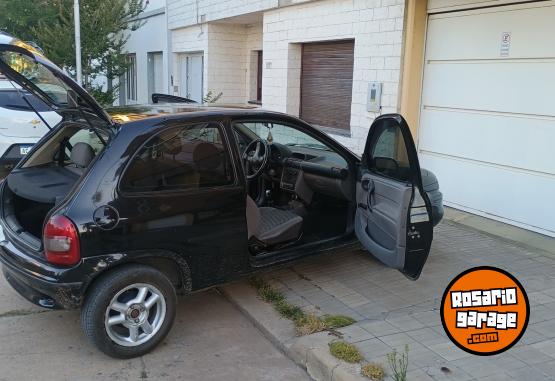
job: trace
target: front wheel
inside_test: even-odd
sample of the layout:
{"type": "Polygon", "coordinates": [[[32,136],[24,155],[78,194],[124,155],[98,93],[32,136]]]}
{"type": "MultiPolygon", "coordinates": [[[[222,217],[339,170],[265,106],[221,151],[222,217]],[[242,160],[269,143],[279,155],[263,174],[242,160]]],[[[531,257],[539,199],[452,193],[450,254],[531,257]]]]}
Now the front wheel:
{"type": "Polygon", "coordinates": [[[111,357],[126,358],[136,357],[146,354],[160,343],[170,330],[175,317],[176,307],[176,296],[174,287],[166,276],[154,268],[140,265],[130,265],[108,273],[96,282],[91,288],[87,295],[81,314],[81,322],[86,336],[102,351],[111,357]]]}

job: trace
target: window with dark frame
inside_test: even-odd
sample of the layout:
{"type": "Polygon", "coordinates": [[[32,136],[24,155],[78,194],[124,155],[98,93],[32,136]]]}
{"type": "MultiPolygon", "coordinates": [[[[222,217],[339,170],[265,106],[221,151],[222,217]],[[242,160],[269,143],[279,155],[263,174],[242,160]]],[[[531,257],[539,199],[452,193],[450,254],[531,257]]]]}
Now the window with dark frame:
{"type": "Polygon", "coordinates": [[[263,62],[263,52],[264,51],[261,50],[257,51],[257,99],[255,99],[259,102],[262,102],[262,84],[263,62]]]}
{"type": "Polygon", "coordinates": [[[127,63],[128,65],[126,73],[126,94],[128,100],[137,101],[137,73],[136,54],[127,54],[127,63]]]}
{"type": "Polygon", "coordinates": [[[221,125],[214,123],[204,123],[171,128],[161,132],[150,139],[135,155],[123,176],[121,187],[122,191],[135,192],[150,192],[172,190],[194,190],[203,188],[223,186],[233,184],[234,178],[228,149],[223,139],[221,125]]]}

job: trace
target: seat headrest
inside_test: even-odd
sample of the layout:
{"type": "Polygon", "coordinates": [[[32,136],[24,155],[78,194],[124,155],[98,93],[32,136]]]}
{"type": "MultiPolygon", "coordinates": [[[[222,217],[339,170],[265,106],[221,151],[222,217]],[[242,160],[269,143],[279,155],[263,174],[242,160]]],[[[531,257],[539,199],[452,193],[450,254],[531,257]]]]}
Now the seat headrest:
{"type": "Polygon", "coordinates": [[[74,145],[71,151],[70,156],[71,161],[78,167],[82,168],[86,168],[95,157],[95,153],[92,147],[88,144],[83,142],[79,142],[74,145]]]}
{"type": "Polygon", "coordinates": [[[221,165],[221,161],[220,152],[218,148],[213,144],[205,142],[201,142],[196,145],[193,154],[193,160],[197,166],[203,169],[214,169],[221,165]]]}

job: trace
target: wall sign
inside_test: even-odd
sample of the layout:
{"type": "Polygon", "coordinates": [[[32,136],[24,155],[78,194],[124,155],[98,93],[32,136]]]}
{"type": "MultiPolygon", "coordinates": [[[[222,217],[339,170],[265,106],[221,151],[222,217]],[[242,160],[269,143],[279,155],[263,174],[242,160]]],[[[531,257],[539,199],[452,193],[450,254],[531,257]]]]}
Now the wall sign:
{"type": "Polygon", "coordinates": [[[508,57],[510,52],[511,38],[511,33],[509,32],[503,32],[501,36],[500,55],[502,57],[508,57]]]}

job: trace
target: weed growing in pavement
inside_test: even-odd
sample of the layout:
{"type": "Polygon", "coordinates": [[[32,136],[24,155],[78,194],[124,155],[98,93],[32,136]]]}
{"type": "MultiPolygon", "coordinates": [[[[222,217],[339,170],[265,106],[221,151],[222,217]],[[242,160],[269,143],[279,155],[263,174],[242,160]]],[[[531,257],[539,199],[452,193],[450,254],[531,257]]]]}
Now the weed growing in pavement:
{"type": "Polygon", "coordinates": [[[363,358],[360,352],[354,345],[344,341],[334,341],[329,344],[330,353],[337,358],[350,363],[355,363],[360,362],[363,358]]]}
{"type": "Polygon", "coordinates": [[[262,287],[258,289],[258,292],[261,298],[265,301],[269,303],[276,304],[281,304],[285,302],[285,297],[282,293],[275,289],[271,286],[267,284],[262,286],[262,287]]]}
{"type": "Polygon", "coordinates": [[[363,365],[361,369],[361,374],[373,381],[382,381],[384,378],[385,372],[383,368],[380,364],[374,363],[368,363],[364,365],[363,365]]]}
{"type": "Polygon", "coordinates": [[[328,328],[339,328],[348,326],[354,324],[356,321],[352,318],[348,316],[342,315],[325,315],[322,319],[328,328]]]}
{"type": "Polygon", "coordinates": [[[327,315],[321,318],[313,314],[307,314],[298,306],[288,303],[284,295],[259,277],[252,277],[249,282],[257,291],[260,297],[265,301],[272,304],[278,312],[282,316],[293,321],[298,335],[306,335],[326,330],[332,330],[336,328],[344,327],[354,323],[356,321],[348,316],[340,315],[327,315]]]}
{"type": "Polygon", "coordinates": [[[328,328],[322,320],[314,314],[305,314],[301,318],[295,321],[296,325],[296,331],[299,336],[307,335],[318,332],[326,330],[328,328]]]}
{"type": "Polygon", "coordinates": [[[403,353],[399,356],[396,350],[395,350],[387,355],[387,359],[390,367],[393,374],[393,381],[406,381],[406,377],[408,365],[408,354],[409,350],[408,345],[405,345],[405,349],[403,353]]]}

